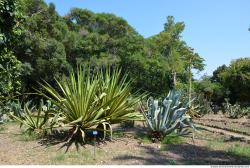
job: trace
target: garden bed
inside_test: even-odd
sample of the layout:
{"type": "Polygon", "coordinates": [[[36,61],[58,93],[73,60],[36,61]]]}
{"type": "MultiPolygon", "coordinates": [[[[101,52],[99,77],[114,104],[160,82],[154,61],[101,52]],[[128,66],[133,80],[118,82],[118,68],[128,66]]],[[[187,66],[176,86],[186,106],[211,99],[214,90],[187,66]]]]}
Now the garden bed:
{"type": "Polygon", "coordinates": [[[195,119],[194,122],[202,125],[207,126],[224,130],[229,131],[246,135],[250,135],[250,120],[245,118],[235,119],[230,119],[223,116],[217,115],[219,116],[213,115],[208,115],[203,118],[199,119],[195,119]]]}

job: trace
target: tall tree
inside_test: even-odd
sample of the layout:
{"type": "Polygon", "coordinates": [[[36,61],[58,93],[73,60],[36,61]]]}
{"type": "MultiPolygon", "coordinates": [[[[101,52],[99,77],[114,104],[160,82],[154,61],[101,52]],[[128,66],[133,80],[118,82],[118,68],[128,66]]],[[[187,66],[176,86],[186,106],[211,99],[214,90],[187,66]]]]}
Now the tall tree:
{"type": "Polygon", "coordinates": [[[199,70],[197,71],[201,71],[203,70],[205,65],[204,64],[204,59],[200,57],[196,52],[195,54],[193,49],[189,47],[185,47],[182,51],[182,58],[186,67],[186,69],[188,73],[189,88],[188,93],[189,107],[191,107],[192,91],[192,77],[193,77],[192,73],[192,69],[199,70]]]}
{"type": "Polygon", "coordinates": [[[59,77],[63,73],[70,67],[67,61],[65,45],[62,43],[67,40],[65,40],[69,31],[68,27],[63,18],[59,16],[55,10],[55,5],[51,3],[48,6],[43,0],[22,0],[22,11],[26,18],[24,25],[23,23],[24,30],[21,35],[19,42],[14,49],[15,54],[17,57],[31,72],[27,73],[23,81],[24,84],[23,91],[30,91],[35,86],[37,86],[37,82],[42,79],[43,79],[51,83],[54,81],[54,77],[59,77]]]}
{"type": "MultiPolygon", "coordinates": [[[[204,61],[197,53],[193,53],[193,52],[187,44],[182,40],[181,33],[184,31],[185,25],[183,22],[176,22],[174,21],[174,17],[171,16],[167,17],[167,21],[164,26],[164,31],[163,31],[157,35],[152,37],[149,39],[152,47],[152,43],[156,44],[155,45],[152,53],[156,53],[166,58],[167,65],[166,63],[166,65],[168,73],[170,76],[172,80],[170,88],[175,88],[176,82],[177,81],[176,76],[181,76],[184,74],[188,73],[189,78],[192,74],[191,70],[192,68],[200,70],[204,67],[203,61],[204,61]]],[[[187,81],[180,81],[185,83],[187,81]]],[[[189,82],[190,84],[190,79],[189,82]]]]}

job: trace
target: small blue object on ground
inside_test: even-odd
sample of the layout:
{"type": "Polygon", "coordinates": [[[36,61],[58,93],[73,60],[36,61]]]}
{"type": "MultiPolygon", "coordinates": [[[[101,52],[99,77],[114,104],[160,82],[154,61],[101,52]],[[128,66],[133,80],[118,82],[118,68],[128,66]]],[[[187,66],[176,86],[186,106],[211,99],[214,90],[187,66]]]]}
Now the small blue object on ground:
{"type": "Polygon", "coordinates": [[[93,135],[97,135],[99,133],[97,131],[93,131],[93,135]]]}

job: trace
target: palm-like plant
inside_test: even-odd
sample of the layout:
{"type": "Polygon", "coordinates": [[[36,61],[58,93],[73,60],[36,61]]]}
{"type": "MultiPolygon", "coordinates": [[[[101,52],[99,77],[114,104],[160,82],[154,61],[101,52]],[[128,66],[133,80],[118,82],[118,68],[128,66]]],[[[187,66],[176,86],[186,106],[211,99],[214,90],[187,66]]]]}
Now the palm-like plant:
{"type": "Polygon", "coordinates": [[[165,136],[169,134],[178,128],[182,128],[188,126],[189,126],[193,127],[191,123],[190,116],[186,115],[187,109],[187,107],[183,107],[182,103],[179,101],[180,97],[180,93],[174,90],[173,90],[171,91],[170,91],[167,97],[161,102],[150,97],[147,103],[148,109],[149,110],[142,110],[148,127],[150,130],[151,135],[153,141],[158,141],[162,140],[165,136]]]}

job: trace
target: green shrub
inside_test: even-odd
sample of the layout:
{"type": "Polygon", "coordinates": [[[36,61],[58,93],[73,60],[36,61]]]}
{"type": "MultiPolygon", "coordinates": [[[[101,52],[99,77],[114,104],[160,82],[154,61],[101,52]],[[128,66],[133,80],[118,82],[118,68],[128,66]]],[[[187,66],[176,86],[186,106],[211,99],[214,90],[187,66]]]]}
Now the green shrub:
{"type": "Polygon", "coordinates": [[[211,107],[212,106],[212,102],[211,102],[208,100],[202,95],[198,95],[197,98],[194,99],[194,103],[192,104],[197,104],[197,112],[201,115],[212,113],[213,113],[213,111],[211,107]]]}

